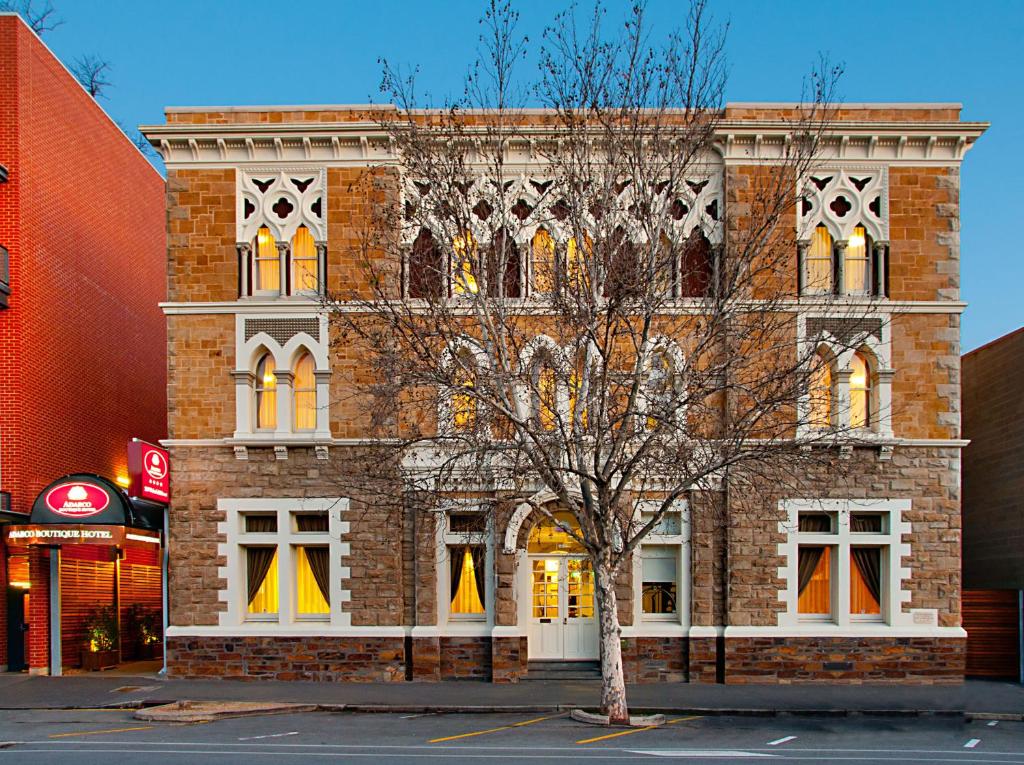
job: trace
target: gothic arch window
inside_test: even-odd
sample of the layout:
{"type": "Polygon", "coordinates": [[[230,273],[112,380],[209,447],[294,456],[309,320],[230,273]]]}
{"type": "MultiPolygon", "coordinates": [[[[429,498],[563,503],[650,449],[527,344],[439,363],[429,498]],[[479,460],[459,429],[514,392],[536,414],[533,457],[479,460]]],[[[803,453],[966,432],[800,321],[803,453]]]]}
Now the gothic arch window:
{"type": "Polygon", "coordinates": [[[452,295],[464,297],[474,295],[479,291],[479,252],[478,243],[470,230],[452,238],[452,274],[453,278],[452,287],[452,295]]]}
{"type": "Polygon", "coordinates": [[[486,272],[488,297],[522,297],[522,269],[519,249],[509,232],[505,229],[499,229],[494,235],[487,251],[486,272]],[[502,261],[505,262],[502,270],[502,261]]]}
{"type": "Polygon", "coordinates": [[[313,237],[308,228],[300,225],[291,241],[290,252],[290,287],[292,293],[303,292],[316,292],[320,286],[319,261],[317,247],[313,237]]]}
{"type": "Polygon", "coordinates": [[[275,364],[273,356],[268,351],[259,358],[256,366],[254,391],[255,396],[256,430],[274,430],[277,425],[277,390],[276,378],[274,370],[275,364]]]}
{"type": "Polygon", "coordinates": [[[591,258],[593,251],[593,241],[589,234],[584,233],[582,243],[574,236],[568,239],[565,246],[564,281],[564,288],[571,291],[582,292],[589,288],[589,280],[591,265],[591,258]]]}
{"type": "Polygon", "coordinates": [[[532,261],[531,265],[532,281],[532,292],[539,294],[550,294],[554,292],[556,283],[556,248],[555,241],[551,234],[546,228],[540,227],[536,231],[531,241],[531,249],[532,261]]]}
{"type": "Polygon", "coordinates": [[[870,255],[872,248],[866,228],[862,225],[855,227],[847,242],[844,254],[844,280],[845,294],[852,295],[866,295],[871,293],[871,260],[870,255]]]}
{"type": "Polygon", "coordinates": [[[294,376],[293,387],[294,415],[294,427],[296,431],[310,431],[316,429],[317,410],[315,368],[315,363],[312,355],[306,350],[297,360],[293,369],[294,376]]]}
{"type": "Polygon", "coordinates": [[[280,256],[273,234],[268,227],[262,226],[258,230],[252,246],[253,258],[253,294],[279,294],[281,285],[280,256]]]}
{"type": "Polygon", "coordinates": [[[851,428],[858,429],[871,429],[873,416],[873,371],[867,351],[862,350],[854,353],[850,362],[849,393],[849,423],[851,428]]]}
{"type": "Polygon", "coordinates": [[[680,259],[680,267],[678,280],[680,297],[698,298],[706,296],[712,281],[713,263],[713,253],[711,243],[700,229],[695,229],[684,243],[680,259]]]}
{"type": "Polygon", "coordinates": [[[407,260],[406,290],[409,298],[426,299],[438,299],[442,297],[443,274],[445,273],[443,253],[429,228],[422,228],[411,246],[407,260]]]}
{"type": "Polygon", "coordinates": [[[619,226],[614,231],[608,241],[604,261],[604,296],[611,298],[623,298],[641,291],[645,276],[640,267],[638,248],[623,227],[619,226]]]}
{"type": "Polygon", "coordinates": [[[477,421],[477,402],[473,392],[477,381],[477,365],[470,352],[465,350],[458,354],[457,359],[453,361],[453,390],[451,402],[451,423],[454,430],[459,431],[468,431],[473,429],[477,421]]]}
{"type": "Polygon", "coordinates": [[[551,359],[545,353],[536,361],[532,375],[534,391],[534,410],[539,424],[544,430],[553,431],[558,427],[559,418],[558,405],[558,379],[556,369],[551,359]]]}
{"type": "Polygon", "coordinates": [[[833,293],[834,267],[833,253],[834,247],[833,237],[825,225],[818,225],[813,231],[810,243],[806,253],[805,260],[804,292],[811,294],[829,294],[833,293]]]}
{"type": "Polygon", "coordinates": [[[812,360],[813,365],[809,379],[808,422],[809,426],[816,429],[826,429],[833,426],[835,410],[834,404],[835,398],[835,359],[827,349],[821,347],[812,360]]]}

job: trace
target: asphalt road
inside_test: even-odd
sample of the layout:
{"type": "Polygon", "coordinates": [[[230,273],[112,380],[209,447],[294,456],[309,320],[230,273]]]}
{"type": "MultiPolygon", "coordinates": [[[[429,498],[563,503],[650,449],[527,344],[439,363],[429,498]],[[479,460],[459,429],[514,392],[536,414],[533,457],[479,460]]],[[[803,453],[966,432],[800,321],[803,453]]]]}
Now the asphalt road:
{"type": "Polygon", "coordinates": [[[132,764],[185,763],[340,762],[406,763],[414,760],[476,762],[499,760],[618,762],[629,760],[655,762],[667,760],[714,763],[750,761],[855,763],[1024,763],[1024,723],[975,721],[938,717],[673,717],[664,728],[645,730],[597,728],[578,723],[563,715],[427,715],[316,713],[227,719],[205,724],[164,724],[135,721],[129,711],[90,710],[0,711],[0,765],[58,763],[132,764]]]}

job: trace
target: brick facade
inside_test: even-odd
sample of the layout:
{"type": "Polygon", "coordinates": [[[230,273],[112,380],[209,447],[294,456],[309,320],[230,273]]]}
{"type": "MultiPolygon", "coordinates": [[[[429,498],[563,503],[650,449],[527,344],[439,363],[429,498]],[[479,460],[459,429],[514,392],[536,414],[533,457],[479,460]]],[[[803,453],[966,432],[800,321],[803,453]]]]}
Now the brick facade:
{"type": "MultiPolygon", "coordinates": [[[[296,637],[279,625],[246,622],[230,612],[223,526],[233,521],[218,509],[218,499],[334,497],[345,474],[360,463],[349,454],[358,440],[373,437],[366,401],[354,400],[345,382],[368,374],[364,349],[330,338],[330,441],[317,444],[274,437],[235,439],[238,380],[248,373],[237,333],[238,320],[315,312],[315,305],[292,298],[239,300],[239,251],[236,246],[236,176],[249,166],[213,157],[199,167],[192,156],[207,144],[187,144],[195,125],[231,141],[248,126],[263,137],[280,125],[314,134],[301,159],[267,160],[268,167],[327,166],[327,289],[337,295],[367,294],[368,286],[352,278],[373,195],[397,187],[396,179],[374,170],[375,188],[367,184],[366,162],[310,159],[329,142],[321,135],[348,130],[373,116],[357,108],[311,110],[267,108],[250,112],[186,109],[168,111],[166,125],[149,128],[153,141],[165,140],[168,162],[168,283],[169,428],[176,484],[171,512],[172,674],[276,677],[439,680],[472,678],[504,683],[528,678],[529,645],[523,571],[531,520],[523,522],[512,554],[503,552],[504,534],[515,510],[496,497],[489,576],[493,594],[487,622],[445,622],[446,563],[439,556],[437,516],[416,512],[397,475],[389,504],[352,496],[341,558],[344,626],[330,625],[323,636],[296,637]],[[373,640],[362,636],[376,629],[387,634],[373,640]],[[364,656],[366,666],[356,670],[354,656],[364,656]]],[[[638,593],[628,564],[617,581],[625,672],[629,682],[953,682],[963,675],[963,638],[960,623],[959,157],[940,162],[923,156],[918,161],[870,162],[888,167],[888,303],[884,303],[892,375],[891,442],[868,448],[820,450],[820,464],[801,477],[801,488],[752,481],[690,496],[687,626],[639,619],[638,593]],[[785,590],[781,503],[795,497],[910,501],[901,521],[911,528],[897,541],[912,551],[899,559],[903,602],[891,605],[891,625],[876,625],[874,634],[782,634],[780,592],[785,590]],[[912,610],[936,621],[920,629],[908,626],[912,610]]],[[[959,109],[940,106],[915,108],[862,107],[839,110],[838,126],[878,124],[891,132],[936,123],[958,130],[959,109]]],[[[734,161],[723,170],[725,203],[741,215],[749,183],[763,168],[734,161]]],[[[731,125],[784,118],[784,108],[732,105],[724,116],[731,125]]],[[[777,276],[797,284],[795,255],[792,273],[777,276]]],[[[332,145],[336,156],[345,150],[347,137],[332,145]]]]}
{"type": "MultiPolygon", "coordinates": [[[[127,478],[126,446],[131,436],[154,441],[166,435],[166,332],[158,303],[165,297],[165,219],[163,181],[158,172],[17,15],[0,15],[0,162],[9,172],[8,180],[0,185],[0,245],[10,253],[10,306],[0,310],[0,491],[10,493],[10,510],[26,514],[40,490],[58,477],[78,471],[127,478]]],[[[32,669],[46,667],[46,591],[33,580],[31,594],[32,669]]],[[[0,598],[0,667],[7,664],[6,598],[0,598]]],[[[0,591],[7,592],[7,578],[0,566],[0,591]]]]}

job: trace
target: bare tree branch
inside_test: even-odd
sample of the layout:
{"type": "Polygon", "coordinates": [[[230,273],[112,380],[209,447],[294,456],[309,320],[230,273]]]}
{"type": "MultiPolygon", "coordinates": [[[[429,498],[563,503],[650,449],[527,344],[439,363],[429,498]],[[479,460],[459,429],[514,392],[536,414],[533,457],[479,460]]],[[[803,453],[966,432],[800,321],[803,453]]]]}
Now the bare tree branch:
{"type": "Polygon", "coordinates": [[[48,0],[44,3],[37,5],[35,0],[0,0],[0,12],[11,12],[19,14],[27,24],[37,35],[41,36],[47,32],[52,31],[64,23],[63,19],[58,17],[52,3],[48,0]]]}
{"type": "Polygon", "coordinates": [[[104,95],[104,91],[113,84],[106,78],[110,68],[109,61],[92,54],[87,54],[77,57],[69,68],[79,82],[92,97],[98,98],[104,95]]]}

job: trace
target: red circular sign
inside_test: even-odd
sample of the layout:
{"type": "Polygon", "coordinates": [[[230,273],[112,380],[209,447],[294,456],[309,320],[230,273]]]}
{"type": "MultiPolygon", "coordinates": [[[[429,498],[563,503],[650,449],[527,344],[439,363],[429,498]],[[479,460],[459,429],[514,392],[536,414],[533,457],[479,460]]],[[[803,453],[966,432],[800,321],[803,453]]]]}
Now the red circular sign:
{"type": "Polygon", "coordinates": [[[45,502],[48,508],[53,512],[66,517],[76,519],[90,517],[103,511],[109,505],[110,497],[108,493],[99,487],[84,483],[71,483],[58,486],[50,490],[45,497],[45,502]]]}
{"type": "Polygon", "coordinates": [[[164,479],[168,471],[168,467],[167,458],[160,451],[153,449],[143,451],[144,468],[149,477],[158,481],[164,479]]]}

